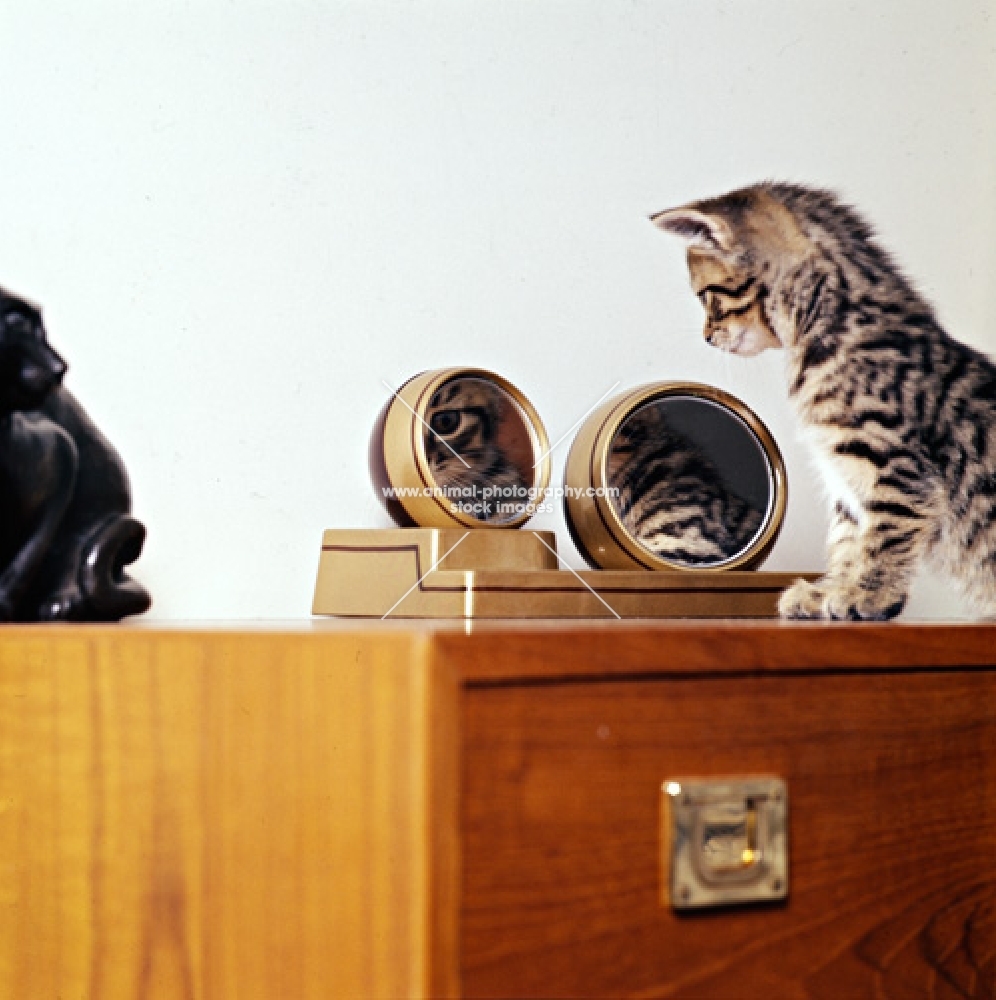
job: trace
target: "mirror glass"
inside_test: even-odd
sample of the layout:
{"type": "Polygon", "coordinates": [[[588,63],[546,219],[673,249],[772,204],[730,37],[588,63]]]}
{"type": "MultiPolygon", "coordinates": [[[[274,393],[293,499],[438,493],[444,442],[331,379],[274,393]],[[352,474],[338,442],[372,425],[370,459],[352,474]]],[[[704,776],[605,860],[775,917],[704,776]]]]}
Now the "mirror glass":
{"type": "Polygon", "coordinates": [[[665,561],[688,567],[715,567],[740,555],[765,527],[774,498],[774,481],[769,461],[756,435],[734,411],[709,399],[674,395],[652,400],[628,414],[614,437],[608,454],[607,475],[611,502],[622,523],[638,543],[665,561]]]}
{"type": "Polygon", "coordinates": [[[436,486],[461,512],[483,522],[496,525],[516,519],[531,502],[530,492],[536,480],[534,445],[527,418],[515,400],[500,386],[481,378],[460,376],[446,382],[432,395],[424,416],[424,445],[429,467],[436,486]]]}

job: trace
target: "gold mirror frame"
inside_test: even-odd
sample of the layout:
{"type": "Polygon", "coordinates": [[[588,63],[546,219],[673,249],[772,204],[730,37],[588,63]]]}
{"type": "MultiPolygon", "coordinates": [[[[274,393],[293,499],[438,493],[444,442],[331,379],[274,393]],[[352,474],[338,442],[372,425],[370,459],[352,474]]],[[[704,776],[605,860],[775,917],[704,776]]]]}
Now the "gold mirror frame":
{"type": "Polygon", "coordinates": [[[787,503],[787,478],[783,459],[773,437],[760,419],[746,404],[720,389],[699,383],[675,381],[653,383],[625,392],[602,405],[589,416],[576,435],[567,458],[565,473],[564,514],[571,537],[583,557],[594,568],[613,570],[643,569],[686,572],[719,572],[756,569],[769,554],[781,530],[787,503]],[[669,397],[691,397],[709,401],[729,410],[745,424],[757,440],[767,460],[772,494],[763,528],[751,543],[740,554],[713,566],[690,566],[668,561],[650,551],[628,531],[607,494],[608,481],[607,468],[610,449],[620,426],[635,410],[650,402],[669,397]],[[591,488],[595,495],[586,495],[591,488]]]}
{"type": "Polygon", "coordinates": [[[446,528],[456,527],[506,529],[519,527],[532,517],[533,510],[525,509],[518,515],[499,522],[487,522],[461,510],[452,500],[443,495],[443,485],[436,482],[431,472],[425,448],[426,410],[435,392],[446,383],[458,378],[479,379],[490,383],[510,397],[521,412],[537,463],[534,467],[533,500],[540,503],[550,481],[551,463],[547,433],[538,413],[522,392],[503,377],[485,369],[455,367],[424,372],[406,381],[387,402],[377,418],[370,441],[369,462],[371,476],[380,501],[399,527],[446,528]],[[390,497],[385,495],[385,490],[401,491],[390,497]]]}

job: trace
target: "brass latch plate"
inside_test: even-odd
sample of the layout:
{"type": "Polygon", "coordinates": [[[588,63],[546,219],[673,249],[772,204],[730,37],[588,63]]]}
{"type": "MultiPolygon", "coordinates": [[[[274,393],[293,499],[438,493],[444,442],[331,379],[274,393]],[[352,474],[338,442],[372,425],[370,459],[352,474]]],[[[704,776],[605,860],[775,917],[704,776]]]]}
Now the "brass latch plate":
{"type": "Polygon", "coordinates": [[[725,778],[713,779],[670,778],[663,783],[663,892],[665,904],[679,910],[784,899],[788,893],[788,866],[787,791],[784,781],[776,777],[725,778]]]}

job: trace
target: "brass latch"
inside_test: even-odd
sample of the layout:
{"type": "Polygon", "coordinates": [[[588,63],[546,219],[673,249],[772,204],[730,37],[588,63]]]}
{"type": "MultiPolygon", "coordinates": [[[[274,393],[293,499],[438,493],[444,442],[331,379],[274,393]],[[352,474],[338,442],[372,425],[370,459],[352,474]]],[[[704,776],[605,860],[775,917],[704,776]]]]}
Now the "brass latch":
{"type": "Polygon", "coordinates": [[[695,779],[672,778],[663,783],[663,892],[665,904],[678,910],[741,903],[778,900],[788,895],[787,795],[785,783],[776,777],[695,779]]]}

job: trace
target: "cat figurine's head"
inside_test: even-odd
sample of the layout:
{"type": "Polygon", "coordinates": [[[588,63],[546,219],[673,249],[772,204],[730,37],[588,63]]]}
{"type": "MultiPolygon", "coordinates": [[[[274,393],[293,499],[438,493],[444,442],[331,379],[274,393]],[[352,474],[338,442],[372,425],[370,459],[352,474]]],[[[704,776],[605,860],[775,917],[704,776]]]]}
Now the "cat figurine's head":
{"type": "Polygon", "coordinates": [[[66,363],[49,345],[40,312],[36,307],[0,289],[0,416],[21,410],[29,411],[39,408],[55,388],[60,384],[67,369],[66,363]]]}
{"type": "Polygon", "coordinates": [[[742,356],[753,356],[770,347],[787,347],[792,335],[790,324],[779,323],[777,303],[771,301],[772,294],[785,275],[793,271],[811,248],[795,216],[776,195],[773,187],[763,184],[655,214],[651,219],[656,226],[688,241],[687,261],[693,290],[702,303],[706,313],[704,336],[711,345],[742,356]]]}

